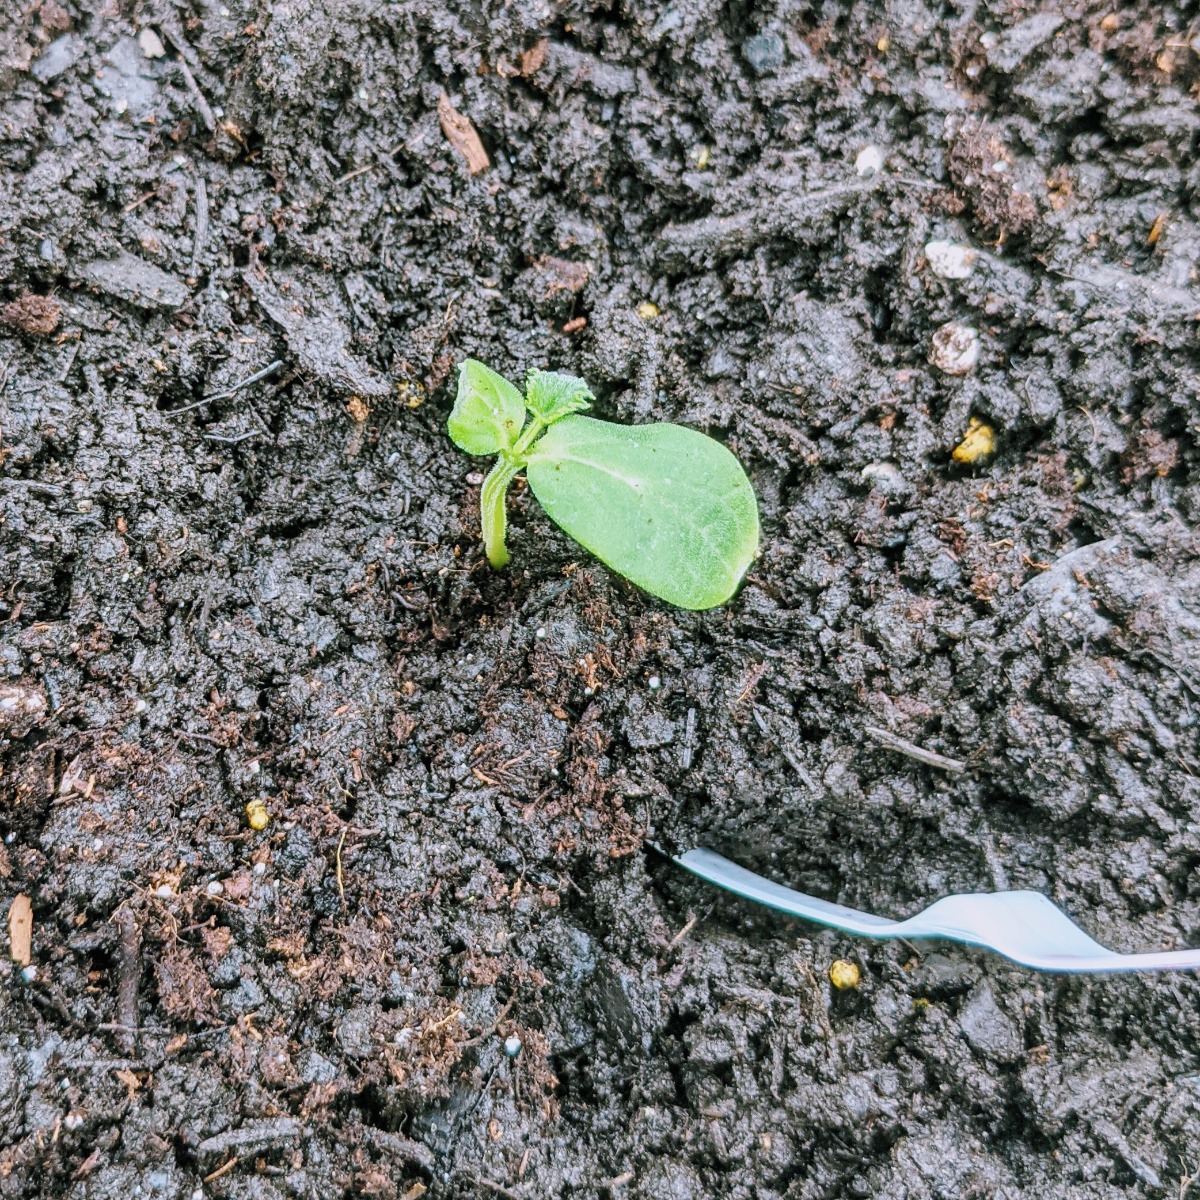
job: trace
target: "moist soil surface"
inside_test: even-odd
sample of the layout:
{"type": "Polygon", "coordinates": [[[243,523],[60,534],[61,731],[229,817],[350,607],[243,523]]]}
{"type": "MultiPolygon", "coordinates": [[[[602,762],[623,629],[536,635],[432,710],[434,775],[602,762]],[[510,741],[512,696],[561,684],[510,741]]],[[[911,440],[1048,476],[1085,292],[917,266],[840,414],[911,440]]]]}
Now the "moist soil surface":
{"type": "Polygon", "coordinates": [[[770,914],[691,879],[655,850],[707,846],[803,891],[897,917],[952,891],[1035,888],[1116,950],[1200,943],[1200,457],[1197,450],[1199,27],[1187,5],[999,2],[488,4],[322,0],[16,0],[0,18],[0,827],[0,896],[12,943],[0,1005],[0,1197],[455,1198],[1188,1197],[1200,1168],[1200,990],[1193,975],[1043,976],[966,947],[858,940],[770,914]],[[585,376],[604,419],[683,422],[720,438],[745,462],[761,501],[763,551],[731,604],[702,615],[672,610],[613,576],[554,527],[520,485],[510,497],[512,568],[487,569],[477,534],[481,471],[444,434],[458,361],[469,354],[518,380],[533,366],[585,376]],[[959,762],[951,771],[888,748],[868,726],[959,762]],[[837,959],[859,967],[858,987],[830,985],[837,959]]]}

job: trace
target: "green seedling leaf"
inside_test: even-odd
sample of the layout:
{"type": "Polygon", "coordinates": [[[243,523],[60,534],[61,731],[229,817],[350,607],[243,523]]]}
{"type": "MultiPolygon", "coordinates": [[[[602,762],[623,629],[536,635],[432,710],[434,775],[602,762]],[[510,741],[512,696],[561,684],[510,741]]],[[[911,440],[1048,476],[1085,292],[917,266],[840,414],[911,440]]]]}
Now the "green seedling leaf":
{"type": "Polygon", "coordinates": [[[694,430],[670,424],[622,426],[572,414],[555,423],[528,452],[526,469],[529,486],[550,517],[573,538],[618,573],[657,596],[682,608],[698,610],[718,606],[731,598],[757,551],[760,524],[753,489],[737,458],[720,443],[694,430]]]}
{"type": "Polygon", "coordinates": [[[457,397],[448,422],[448,431],[456,445],[469,454],[478,455],[496,454],[512,448],[518,439],[525,416],[525,403],[519,391],[505,379],[478,361],[467,359],[461,364],[457,397]]]}
{"type": "Polygon", "coordinates": [[[570,414],[590,408],[594,396],[583,380],[570,375],[531,369],[527,378],[525,403],[531,413],[548,426],[570,414]]]}
{"type": "Polygon", "coordinates": [[[508,382],[482,364],[469,359],[461,365],[458,395],[449,422],[450,437],[466,452],[498,456],[480,491],[481,530],[487,559],[495,569],[508,565],[506,495],[515,476],[524,468],[531,490],[554,522],[614,570],[656,596],[686,609],[707,609],[723,603],[734,594],[757,550],[760,527],[753,489],[738,460],[719,443],[694,430],[668,424],[628,427],[580,416],[594,398],[583,379],[554,372],[530,371],[524,399],[508,382]]]}

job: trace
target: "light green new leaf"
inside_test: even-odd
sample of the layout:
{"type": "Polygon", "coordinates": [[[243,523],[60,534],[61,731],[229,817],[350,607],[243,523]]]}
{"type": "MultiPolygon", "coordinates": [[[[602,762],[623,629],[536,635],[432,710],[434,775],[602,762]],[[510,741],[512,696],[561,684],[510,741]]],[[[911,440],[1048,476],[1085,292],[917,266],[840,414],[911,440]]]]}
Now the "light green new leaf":
{"type": "Polygon", "coordinates": [[[529,409],[547,425],[551,425],[569,414],[590,408],[594,397],[584,380],[577,377],[561,373],[531,370],[527,378],[525,403],[529,409]]]}
{"type": "Polygon", "coordinates": [[[573,538],[617,572],[649,592],[681,608],[700,610],[720,605],[732,596],[757,551],[759,532],[758,510],[752,487],[740,463],[722,444],[694,430],[671,424],[623,426],[575,415],[560,420],[532,447],[527,464],[528,484],[550,517],[573,538]]]}
{"type": "Polygon", "coordinates": [[[511,448],[519,436],[525,415],[523,398],[518,390],[504,378],[476,360],[467,359],[460,366],[459,385],[456,400],[448,421],[448,431],[455,444],[468,453],[475,455],[493,454],[511,448]]]}

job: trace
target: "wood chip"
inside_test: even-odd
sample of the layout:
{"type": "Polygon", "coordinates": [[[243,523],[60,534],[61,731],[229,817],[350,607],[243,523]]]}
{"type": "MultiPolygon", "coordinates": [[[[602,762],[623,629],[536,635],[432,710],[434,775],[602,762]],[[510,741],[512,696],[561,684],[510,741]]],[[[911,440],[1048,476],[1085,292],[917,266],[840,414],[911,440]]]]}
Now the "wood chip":
{"type": "Polygon", "coordinates": [[[125,1068],[114,1072],[115,1077],[124,1085],[127,1090],[128,1098],[132,1099],[140,1089],[142,1085],[141,1081],[138,1077],[132,1070],[125,1068]]]}
{"type": "Polygon", "coordinates": [[[468,170],[471,174],[477,174],[488,169],[490,165],[490,160],[476,131],[469,118],[454,108],[447,94],[443,91],[439,97],[438,108],[439,121],[444,134],[453,147],[466,159],[468,170]]]}
{"type": "Polygon", "coordinates": [[[532,47],[523,52],[519,59],[519,72],[522,77],[529,77],[536,73],[544,64],[546,60],[549,42],[547,38],[542,38],[532,47]]]}
{"type": "Polygon", "coordinates": [[[11,903],[8,917],[10,941],[10,954],[13,961],[23,966],[28,966],[31,961],[31,951],[33,920],[30,897],[24,894],[18,894],[11,903]]]}

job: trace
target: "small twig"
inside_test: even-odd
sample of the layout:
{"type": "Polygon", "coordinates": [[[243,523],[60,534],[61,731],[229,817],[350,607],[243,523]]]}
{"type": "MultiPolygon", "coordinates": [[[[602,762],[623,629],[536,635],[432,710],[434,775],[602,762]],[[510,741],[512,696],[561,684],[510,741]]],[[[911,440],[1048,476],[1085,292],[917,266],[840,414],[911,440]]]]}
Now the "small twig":
{"type": "Polygon", "coordinates": [[[868,725],[863,728],[868,736],[885,748],[904,755],[927,765],[955,774],[965,773],[966,767],[964,762],[921,747],[885,729],[868,725]]]}
{"type": "MultiPolygon", "coordinates": [[[[190,404],[163,412],[163,416],[172,417],[189,412],[214,402],[230,398],[242,390],[268,377],[278,371],[283,364],[283,360],[276,360],[265,367],[221,392],[214,393],[190,404]]],[[[270,436],[271,432],[270,428],[252,403],[247,406],[266,434],[270,436]]],[[[218,435],[206,435],[212,440],[221,441],[228,440],[218,435]]],[[[254,435],[244,435],[235,440],[244,440],[245,436],[254,435]]]]}
{"type": "MultiPolygon", "coordinates": [[[[197,109],[206,128],[211,134],[216,128],[215,116],[206,98],[203,94],[191,70],[185,61],[181,58],[174,64],[183,77],[188,89],[191,93],[197,109]]],[[[175,40],[164,27],[164,31],[174,44],[175,40]]]]}
{"type": "Polygon", "coordinates": [[[227,744],[210,735],[194,732],[182,730],[174,730],[177,736],[193,740],[197,740],[209,743],[221,749],[229,749],[227,744]]]}
{"type": "MultiPolygon", "coordinates": [[[[175,1036],[180,1032],[178,1029],[164,1026],[140,1026],[136,1028],[118,1023],[99,1023],[92,1027],[97,1031],[103,1032],[134,1033],[150,1036],[175,1036]]],[[[207,1029],[189,1033],[187,1037],[192,1041],[211,1036],[224,1032],[228,1029],[228,1025],[219,1025],[207,1029]]]]}
{"type": "Polygon", "coordinates": [[[345,907],[345,897],[342,852],[347,834],[347,829],[344,825],[338,842],[335,856],[337,889],[342,906],[345,907]]]}
{"type": "Polygon", "coordinates": [[[116,1005],[117,1022],[125,1028],[120,1031],[118,1040],[122,1050],[129,1056],[136,1052],[138,1009],[138,993],[142,971],[142,945],[141,930],[135,914],[127,907],[121,907],[114,918],[114,923],[120,934],[118,964],[119,975],[116,1005]]]}
{"type": "Polygon", "coordinates": [[[786,745],[780,745],[780,752],[796,774],[805,785],[815,792],[820,790],[816,782],[803,763],[794,749],[786,745]]]}
{"type": "Polygon", "coordinates": [[[668,950],[673,949],[682,942],[695,926],[697,924],[698,918],[695,913],[690,913],[687,921],[677,934],[672,938],[668,945],[668,950]]]}
{"type": "Polygon", "coordinates": [[[350,171],[346,173],[334,181],[332,186],[337,187],[351,180],[374,170],[386,161],[392,158],[409,144],[407,141],[402,141],[388,151],[376,150],[375,153],[380,156],[377,160],[350,171]]]}
{"type": "Polygon", "coordinates": [[[596,1186],[611,1191],[625,1186],[632,1182],[635,1178],[634,1172],[627,1170],[613,1177],[599,1181],[596,1186]]]}
{"type": "Polygon", "coordinates": [[[189,412],[204,406],[212,401],[213,397],[206,397],[182,407],[168,410],[163,410],[162,415],[166,417],[172,417],[189,412]]]}
{"type": "Polygon", "coordinates": [[[92,1060],[69,1060],[61,1064],[64,1068],[84,1070],[129,1070],[138,1071],[150,1069],[147,1063],[143,1060],[123,1059],[94,1059],[92,1060]]]}
{"type": "Polygon", "coordinates": [[[158,193],[156,188],[144,193],[134,200],[125,205],[122,209],[122,214],[127,214],[133,211],[158,193]]]}
{"type": "MultiPolygon", "coordinates": [[[[78,355],[81,343],[77,340],[73,344],[69,350],[63,367],[59,370],[58,377],[58,383],[65,383],[65,382],[71,371],[78,355]]],[[[2,385],[0,385],[0,390],[2,390],[2,385]]]]}
{"type": "Polygon", "coordinates": [[[215,393],[206,397],[206,401],[215,401],[229,398],[243,389],[272,375],[283,366],[283,360],[275,360],[265,367],[221,392],[215,393]]]}
{"type": "Polygon", "coordinates": [[[515,1003],[516,996],[512,996],[507,1000],[498,1013],[491,1025],[474,1036],[462,1043],[462,1047],[468,1047],[479,1043],[495,1033],[515,1003]]]}
{"type": "Polygon", "coordinates": [[[696,725],[696,710],[693,706],[687,710],[685,727],[680,756],[680,768],[685,771],[689,770],[692,765],[695,741],[696,725]]]}
{"type": "Polygon", "coordinates": [[[202,175],[197,175],[195,190],[196,222],[190,271],[193,276],[197,274],[201,257],[206,245],[209,221],[209,204],[205,180],[202,175]]]}
{"type": "Polygon", "coordinates": [[[514,1191],[485,1177],[477,1175],[469,1175],[468,1178],[477,1185],[487,1189],[510,1200],[522,1200],[521,1195],[514,1191]]]}
{"type": "Polygon", "coordinates": [[[333,186],[337,187],[355,178],[372,171],[378,167],[379,163],[375,162],[364,165],[347,173],[335,180],[333,186]]]}
{"type": "Polygon", "coordinates": [[[206,440],[218,443],[233,445],[261,436],[260,431],[256,430],[252,430],[242,434],[234,436],[229,436],[210,434],[203,435],[206,440]]]}
{"type": "Polygon", "coordinates": [[[203,1183],[210,1183],[220,1178],[235,1168],[239,1161],[239,1157],[235,1155],[215,1170],[203,1178],[203,1183]]]}

